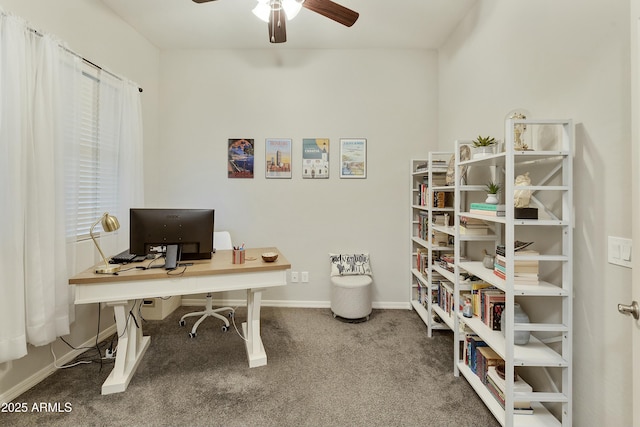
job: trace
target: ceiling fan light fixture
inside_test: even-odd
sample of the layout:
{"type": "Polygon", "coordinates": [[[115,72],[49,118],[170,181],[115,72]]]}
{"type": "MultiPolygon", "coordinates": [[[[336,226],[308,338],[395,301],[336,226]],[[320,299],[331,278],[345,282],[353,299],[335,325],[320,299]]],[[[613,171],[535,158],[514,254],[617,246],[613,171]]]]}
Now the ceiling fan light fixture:
{"type": "Polygon", "coordinates": [[[258,4],[256,6],[252,11],[257,17],[265,22],[269,23],[269,17],[271,10],[270,0],[258,0],[258,4]]]}
{"type": "Polygon", "coordinates": [[[256,0],[259,2],[252,11],[258,18],[268,23],[270,14],[272,10],[276,11],[283,10],[288,20],[291,20],[298,14],[302,7],[303,0],[256,0]]]}
{"type": "Polygon", "coordinates": [[[294,0],[282,0],[282,7],[284,10],[288,20],[292,20],[298,14],[302,7],[301,2],[294,0]]]}

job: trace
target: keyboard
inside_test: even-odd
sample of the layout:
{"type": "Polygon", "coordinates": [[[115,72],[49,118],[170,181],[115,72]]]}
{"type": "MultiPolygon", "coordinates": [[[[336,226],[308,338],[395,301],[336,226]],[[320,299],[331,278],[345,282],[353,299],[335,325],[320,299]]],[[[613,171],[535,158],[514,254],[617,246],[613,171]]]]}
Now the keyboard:
{"type": "Polygon", "coordinates": [[[123,264],[142,261],[146,259],[146,255],[138,255],[129,253],[129,250],[126,250],[114,256],[110,259],[109,263],[114,264],[123,264]]]}

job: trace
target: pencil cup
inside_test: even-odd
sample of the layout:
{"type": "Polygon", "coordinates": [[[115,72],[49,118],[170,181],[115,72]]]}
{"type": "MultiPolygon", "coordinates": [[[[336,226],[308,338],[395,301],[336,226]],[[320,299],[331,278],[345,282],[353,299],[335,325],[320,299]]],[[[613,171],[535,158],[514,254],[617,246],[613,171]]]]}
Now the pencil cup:
{"type": "Polygon", "coordinates": [[[233,251],[233,256],[232,263],[235,264],[244,264],[245,262],[245,250],[235,249],[233,251]]]}

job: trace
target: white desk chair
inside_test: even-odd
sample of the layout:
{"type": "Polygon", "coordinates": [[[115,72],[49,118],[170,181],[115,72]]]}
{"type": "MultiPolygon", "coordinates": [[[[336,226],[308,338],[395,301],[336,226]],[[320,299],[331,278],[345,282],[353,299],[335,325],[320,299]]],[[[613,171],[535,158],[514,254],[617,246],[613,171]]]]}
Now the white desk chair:
{"type": "MultiPolygon", "coordinates": [[[[219,313],[226,311],[229,311],[228,315],[230,319],[234,314],[234,309],[230,307],[225,307],[213,309],[212,304],[212,293],[208,293],[206,296],[206,303],[204,311],[195,312],[184,315],[179,322],[180,326],[186,326],[185,318],[196,316],[201,316],[194,325],[189,335],[192,339],[197,336],[197,327],[208,317],[214,317],[223,321],[222,331],[224,332],[228,331],[230,325],[228,319],[219,313]]],[[[224,231],[222,232],[214,232],[214,248],[217,250],[233,249],[232,241],[229,232],[224,231]]]]}

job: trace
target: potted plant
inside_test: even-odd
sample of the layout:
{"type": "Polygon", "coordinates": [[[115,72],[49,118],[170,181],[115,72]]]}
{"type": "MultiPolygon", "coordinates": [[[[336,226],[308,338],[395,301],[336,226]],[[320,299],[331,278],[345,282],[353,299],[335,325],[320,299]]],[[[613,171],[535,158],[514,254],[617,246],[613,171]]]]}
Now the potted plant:
{"type": "Polygon", "coordinates": [[[489,181],[485,186],[486,191],[487,193],[487,197],[484,203],[497,204],[499,203],[497,195],[501,188],[501,184],[491,181],[489,181]]]}
{"type": "Polygon", "coordinates": [[[488,136],[484,137],[480,135],[472,141],[473,147],[473,158],[481,157],[489,155],[494,154],[497,141],[494,137],[488,136]]]}

